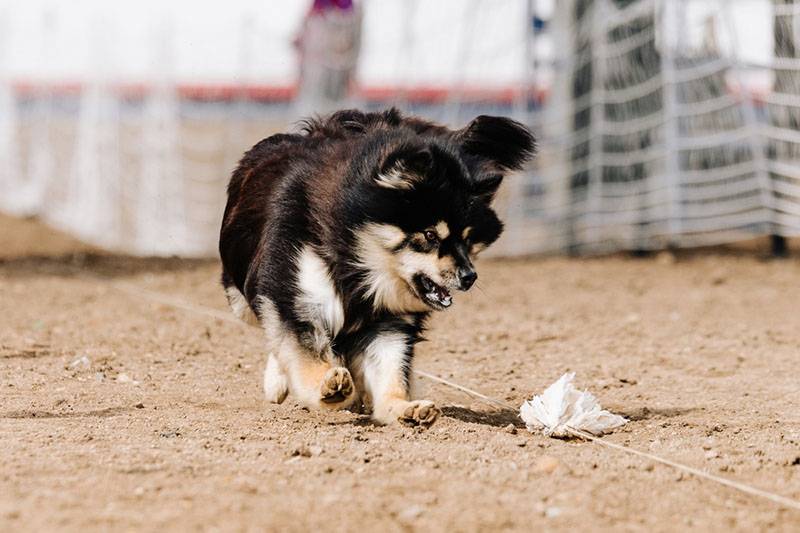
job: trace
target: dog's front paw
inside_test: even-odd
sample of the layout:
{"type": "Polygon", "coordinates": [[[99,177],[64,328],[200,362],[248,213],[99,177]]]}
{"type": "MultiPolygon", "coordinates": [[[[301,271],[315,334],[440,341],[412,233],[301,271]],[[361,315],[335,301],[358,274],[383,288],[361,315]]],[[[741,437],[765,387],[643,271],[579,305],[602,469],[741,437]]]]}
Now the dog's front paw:
{"type": "Polygon", "coordinates": [[[329,407],[338,408],[345,408],[353,399],[355,390],[352,378],[350,373],[345,367],[332,367],[325,375],[322,381],[321,388],[321,402],[329,407]]]}
{"type": "Polygon", "coordinates": [[[427,400],[410,401],[397,420],[405,425],[428,427],[434,423],[441,414],[441,410],[431,401],[427,400]]]}

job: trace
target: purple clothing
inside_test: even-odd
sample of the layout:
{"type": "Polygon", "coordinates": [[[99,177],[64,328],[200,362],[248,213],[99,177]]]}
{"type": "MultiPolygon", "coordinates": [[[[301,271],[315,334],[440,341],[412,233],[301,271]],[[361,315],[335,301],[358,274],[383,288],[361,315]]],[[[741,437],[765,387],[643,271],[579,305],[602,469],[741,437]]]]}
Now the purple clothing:
{"type": "Polygon", "coordinates": [[[346,10],[351,10],[353,7],[353,0],[314,0],[311,10],[312,12],[317,11],[323,11],[331,9],[346,10]]]}

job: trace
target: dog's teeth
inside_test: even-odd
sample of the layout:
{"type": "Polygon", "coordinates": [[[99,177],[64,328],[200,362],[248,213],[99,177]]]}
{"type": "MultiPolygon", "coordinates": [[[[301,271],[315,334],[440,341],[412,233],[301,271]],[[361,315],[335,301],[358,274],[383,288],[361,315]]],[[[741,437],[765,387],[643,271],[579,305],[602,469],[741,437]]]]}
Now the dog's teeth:
{"type": "Polygon", "coordinates": [[[452,299],[450,291],[447,288],[440,286],[427,277],[423,277],[421,280],[422,287],[425,291],[423,298],[432,303],[437,304],[442,307],[449,307],[452,303],[452,299]]]}

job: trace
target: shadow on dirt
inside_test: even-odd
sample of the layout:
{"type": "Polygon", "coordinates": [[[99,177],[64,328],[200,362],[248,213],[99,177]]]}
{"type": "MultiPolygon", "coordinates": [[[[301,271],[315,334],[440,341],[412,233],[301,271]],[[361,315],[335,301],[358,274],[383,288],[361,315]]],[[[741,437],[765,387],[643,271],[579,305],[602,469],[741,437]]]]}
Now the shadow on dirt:
{"type": "Polygon", "coordinates": [[[73,252],[60,255],[27,255],[7,257],[0,257],[0,275],[7,278],[29,278],[41,276],[54,276],[71,278],[85,276],[108,278],[129,276],[141,273],[159,273],[189,271],[218,263],[216,259],[187,259],[172,257],[139,257],[123,255],[117,255],[101,252],[73,252]]]}
{"type": "Polygon", "coordinates": [[[0,412],[0,418],[7,419],[58,419],[81,418],[90,418],[94,417],[103,418],[109,417],[125,413],[134,410],[134,408],[124,407],[107,407],[109,408],[87,411],[77,411],[57,412],[33,410],[23,410],[4,412],[0,412]]]}
{"type": "Polygon", "coordinates": [[[620,410],[614,409],[614,413],[623,416],[631,421],[637,421],[662,418],[671,418],[683,415],[695,411],[695,408],[657,408],[641,407],[639,408],[625,410],[625,409],[620,410]]]}
{"type": "MultiPolygon", "coordinates": [[[[518,428],[526,427],[519,417],[517,412],[512,410],[476,411],[465,407],[447,406],[441,406],[442,417],[446,418],[450,418],[464,422],[485,425],[495,427],[505,427],[511,424],[518,428]]],[[[380,425],[371,419],[368,414],[358,413],[353,413],[358,416],[354,419],[343,421],[331,421],[327,423],[330,425],[350,425],[358,427],[376,427],[380,425]]]]}
{"type": "MultiPolygon", "coordinates": [[[[524,428],[525,424],[520,418],[518,412],[513,410],[477,411],[463,407],[445,406],[441,408],[443,416],[465,422],[486,425],[494,427],[505,427],[510,424],[518,428],[524,428]]],[[[619,414],[632,421],[677,417],[695,411],[695,408],[656,408],[642,407],[628,410],[614,410],[615,414],[619,414]]]]}
{"type": "Polygon", "coordinates": [[[486,425],[494,427],[504,427],[510,424],[516,427],[521,428],[525,427],[517,412],[509,409],[505,410],[481,411],[476,411],[465,407],[447,406],[442,406],[442,416],[455,419],[465,422],[486,425]]]}

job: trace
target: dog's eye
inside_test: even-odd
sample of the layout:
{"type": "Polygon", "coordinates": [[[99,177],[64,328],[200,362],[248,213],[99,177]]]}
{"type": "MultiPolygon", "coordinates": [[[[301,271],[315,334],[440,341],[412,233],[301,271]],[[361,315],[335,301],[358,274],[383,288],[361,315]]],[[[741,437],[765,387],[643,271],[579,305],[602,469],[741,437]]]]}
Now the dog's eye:
{"type": "Polygon", "coordinates": [[[429,243],[436,243],[440,240],[439,239],[436,233],[432,231],[428,230],[429,231],[425,231],[424,235],[426,239],[429,243]]]}

